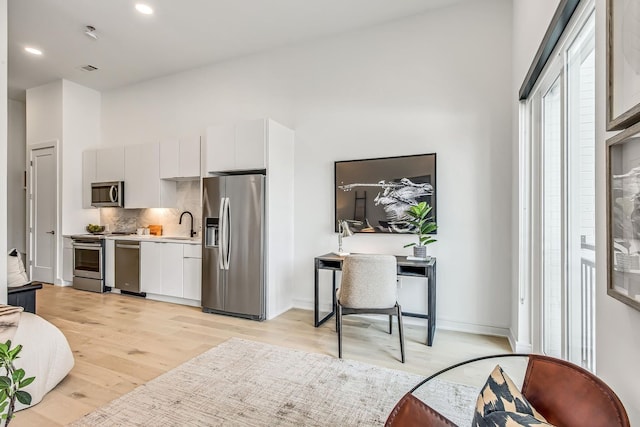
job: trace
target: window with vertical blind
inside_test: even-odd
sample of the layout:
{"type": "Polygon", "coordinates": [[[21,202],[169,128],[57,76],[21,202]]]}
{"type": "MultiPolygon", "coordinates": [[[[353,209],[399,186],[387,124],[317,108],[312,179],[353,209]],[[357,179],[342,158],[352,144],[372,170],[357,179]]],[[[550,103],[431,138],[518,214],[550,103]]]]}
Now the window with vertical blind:
{"type": "Polygon", "coordinates": [[[525,280],[531,286],[532,304],[531,308],[534,351],[540,351],[548,355],[563,358],[591,370],[595,370],[595,308],[594,303],[595,279],[595,151],[594,4],[589,0],[577,11],[527,99],[521,103],[521,125],[525,130],[520,141],[520,191],[527,197],[521,197],[520,234],[521,246],[526,248],[520,259],[520,269],[529,273],[525,280]]]}

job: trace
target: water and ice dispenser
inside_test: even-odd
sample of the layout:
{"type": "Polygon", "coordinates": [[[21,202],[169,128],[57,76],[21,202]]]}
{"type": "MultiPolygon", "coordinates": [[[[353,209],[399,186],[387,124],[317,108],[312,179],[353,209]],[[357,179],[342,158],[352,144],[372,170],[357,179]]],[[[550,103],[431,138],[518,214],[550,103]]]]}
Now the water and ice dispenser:
{"type": "Polygon", "coordinates": [[[219,247],[219,218],[206,217],[205,220],[205,240],[204,245],[208,247],[219,247]]]}

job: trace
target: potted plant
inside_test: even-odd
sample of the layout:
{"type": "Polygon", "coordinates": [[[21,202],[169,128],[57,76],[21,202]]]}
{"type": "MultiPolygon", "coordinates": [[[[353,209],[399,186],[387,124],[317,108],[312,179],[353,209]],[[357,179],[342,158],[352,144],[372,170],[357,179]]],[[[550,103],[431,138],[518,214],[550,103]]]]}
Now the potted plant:
{"type": "Polygon", "coordinates": [[[437,241],[430,234],[438,228],[436,224],[429,215],[432,209],[430,205],[425,202],[421,202],[406,209],[406,213],[409,217],[407,223],[413,226],[413,233],[417,235],[418,239],[418,243],[409,243],[403,247],[413,247],[414,256],[417,258],[421,258],[426,259],[426,245],[437,241]]]}
{"type": "Polygon", "coordinates": [[[0,410],[1,418],[4,422],[3,427],[8,426],[14,415],[15,405],[16,400],[25,405],[29,405],[32,399],[31,395],[23,389],[34,381],[35,377],[27,377],[23,368],[16,369],[14,363],[22,349],[21,344],[11,349],[11,341],[9,340],[5,343],[0,343],[0,367],[4,369],[4,374],[0,368],[0,410]]]}

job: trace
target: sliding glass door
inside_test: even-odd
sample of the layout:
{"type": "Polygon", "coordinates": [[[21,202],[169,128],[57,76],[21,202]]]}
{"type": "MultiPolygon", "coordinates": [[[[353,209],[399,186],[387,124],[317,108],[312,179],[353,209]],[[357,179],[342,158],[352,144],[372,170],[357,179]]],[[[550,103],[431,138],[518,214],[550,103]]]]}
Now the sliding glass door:
{"type": "Polygon", "coordinates": [[[594,14],[584,12],[583,18],[567,35],[558,52],[546,67],[543,76],[527,102],[530,136],[528,151],[534,160],[528,182],[531,188],[522,190],[533,194],[530,206],[533,212],[529,238],[540,240],[529,245],[536,260],[531,264],[534,270],[531,281],[536,297],[533,312],[536,351],[569,360],[590,370],[594,369],[595,215],[595,162],[594,149],[595,139],[594,14]]]}
{"type": "Polygon", "coordinates": [[[563,336],[562,332],[564,320],[562,307],[563,303],[563,249],[562,245],[563,223],[563,132],[561,85],[562,80],[557,78],[542,99],[543,116],[542,125],[542,157],[543,161],[542,186],[543,226],[542,231],[543,259],[543,289],[542,293],[543,305],[543,350],[545,354],[562,358],[563,336]]]}
{"type": "Polygon", "coordinates": [[[595,58],[594,21],[592,17],[586,24],[567,52],[567,134],[566,185],[567,189],[566,240],[567,249],[566,308],[566,327],[567,331],[566,354],[567,359],[592,371],[594,367],[594,353],[595,307],[594,303],[595,283],[595,58]]]}

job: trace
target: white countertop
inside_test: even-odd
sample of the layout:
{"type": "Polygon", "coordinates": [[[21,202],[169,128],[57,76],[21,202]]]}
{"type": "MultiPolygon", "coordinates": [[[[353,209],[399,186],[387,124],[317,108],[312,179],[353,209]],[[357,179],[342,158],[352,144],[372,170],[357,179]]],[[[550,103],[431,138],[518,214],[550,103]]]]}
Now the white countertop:
{"type": "Polygon", "coordinates": [[[200,245],[201,243],[201,238],[199,237],[190,238],[185,236],[164,236],[142,235],[105,235],[105,239],[114,240],[142,241],[154,242],[177,243],[200,245]]]}

